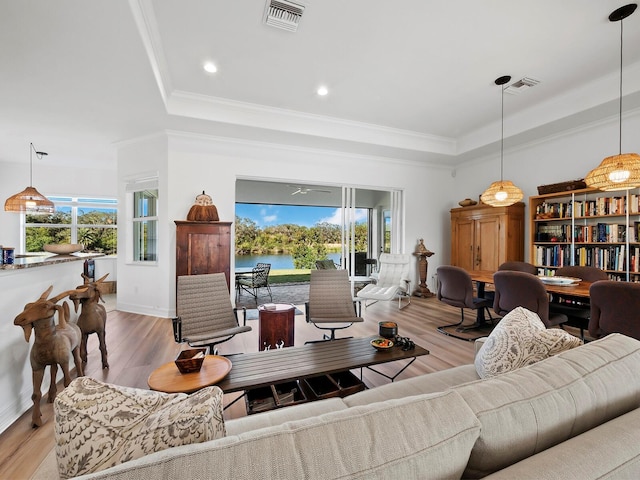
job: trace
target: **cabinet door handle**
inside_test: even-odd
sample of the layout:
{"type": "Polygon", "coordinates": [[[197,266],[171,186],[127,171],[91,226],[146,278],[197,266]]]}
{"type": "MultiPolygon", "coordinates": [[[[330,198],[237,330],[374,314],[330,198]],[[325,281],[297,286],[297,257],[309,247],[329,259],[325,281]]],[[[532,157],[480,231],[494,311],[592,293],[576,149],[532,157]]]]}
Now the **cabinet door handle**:
{"type": "Polygon", "coordinates": [[[478,245],[477,248],[476,265],[479,266],[481,262],[480,251],[480,245],[478,245]]]}

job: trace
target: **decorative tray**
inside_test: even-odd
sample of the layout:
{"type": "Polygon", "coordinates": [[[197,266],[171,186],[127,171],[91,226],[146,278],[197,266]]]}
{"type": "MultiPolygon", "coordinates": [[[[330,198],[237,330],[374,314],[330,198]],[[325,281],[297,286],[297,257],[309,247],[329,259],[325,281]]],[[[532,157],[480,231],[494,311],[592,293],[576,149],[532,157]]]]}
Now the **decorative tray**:
{"type": "Polygon", "coordinates": [[[574,277],[554,276],[539,276],[540,280],[544,283],[550,285],[564,286],[577,285],[582,279],[574,277]]]}

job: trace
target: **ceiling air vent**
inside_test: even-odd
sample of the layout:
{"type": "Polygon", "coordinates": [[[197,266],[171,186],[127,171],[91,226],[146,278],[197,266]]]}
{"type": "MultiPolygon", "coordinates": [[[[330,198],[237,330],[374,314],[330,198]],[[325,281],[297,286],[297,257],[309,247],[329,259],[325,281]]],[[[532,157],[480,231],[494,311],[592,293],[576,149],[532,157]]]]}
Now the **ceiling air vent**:
{"type": "Polygon", "coordinates": [[[305,7],[299,4],[283,0],[267,0],[265,11],[264,23],[271,26],[293,32],[297,30],[298,24],[303,13],[305,7]]]}
{"type": "Polygon", "coordinates": [[[540,83],[540,81],[529,77],[523,77],[523,78],[513,83],[505,89],[505,93],[511,94],[513,95],[517,95],[526,90],[540,83]]]}

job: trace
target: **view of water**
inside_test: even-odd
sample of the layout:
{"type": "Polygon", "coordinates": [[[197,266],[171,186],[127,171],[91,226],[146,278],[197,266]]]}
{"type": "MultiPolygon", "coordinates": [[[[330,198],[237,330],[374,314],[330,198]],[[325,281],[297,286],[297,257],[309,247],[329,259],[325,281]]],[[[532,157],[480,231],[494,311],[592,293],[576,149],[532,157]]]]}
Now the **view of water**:
{"type": "MultiPolygon", "coordinates": [[[[285,254],[278,254],[274,255],[235,255],[235,269],[241,269],[252,268],[258,263],[271,263],[271,270],[294,269],[293,259],[291,255],[285,254]]],[[[339,263],[341,255],[340,253],[329,253],[327,257],[337,263],[339,263]]]]}

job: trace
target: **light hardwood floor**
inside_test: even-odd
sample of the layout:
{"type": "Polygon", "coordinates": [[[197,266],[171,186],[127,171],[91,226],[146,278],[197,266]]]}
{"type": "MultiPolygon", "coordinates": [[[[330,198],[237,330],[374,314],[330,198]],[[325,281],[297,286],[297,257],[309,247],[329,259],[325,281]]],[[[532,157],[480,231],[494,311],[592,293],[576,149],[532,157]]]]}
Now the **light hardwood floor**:
{"type": "MultiPolygon", "coordinates": [[[[132,387],[147,388],[147,378],[154,369],[173,360],[184,346],[174,343],[170,319],[113,311],[108,314],[107,341],[110,368],[106,371],[101,369],[96,335],[90,336],[88,364],[85,373],[93,378],[107,382],[132,387]]],[[[472,362],[474,348],[473,343],[440,334],[435,330],[438,326],[458,322],[460,310],[443,304],[433,297],[424,299],[414,297],[411,304],[402,310],[398,310],[396,302],[379,302],[363,310],[364,323],[354,325],[337,336],[367,336],[377,334],[378,321],[396,321],[399,326],[399,333],[410,338],[430,351],[430,355],[419,357],[398,379],[445,369],[472,362]]],[[[31,411],[29,410],[0,435],[0,479],[28,479],[54,446],[52,405],[47,403],[44,395],[42,403],[43,425],[36,429],[31,427],[31,411]]],[[[239,335],[219,348],[219,354],[256,351],[258,346],[258,320],[251,320],[252,331],[239,335]]],[[[322,338],[322,332],[304,321],[304,315],[297,315],[296,321],[295,344],[300,345],[309,340],[322,338]]],[[[384,378],[365,369],[363,375],[366,385],[373,387],[389,381],[384,378]]],[[[239,401],[225,412],[225,419],[245,415],[244,401],[239,401]]],[[[379,370],[393,373],[402,367],[401,362],[380,365],[379,370]]],[[[225,403],[232,401],[238,395],[225,395],[225,403]]],[[[58,391],[64,388],[59,384],[58,391]]]]}

